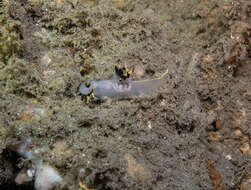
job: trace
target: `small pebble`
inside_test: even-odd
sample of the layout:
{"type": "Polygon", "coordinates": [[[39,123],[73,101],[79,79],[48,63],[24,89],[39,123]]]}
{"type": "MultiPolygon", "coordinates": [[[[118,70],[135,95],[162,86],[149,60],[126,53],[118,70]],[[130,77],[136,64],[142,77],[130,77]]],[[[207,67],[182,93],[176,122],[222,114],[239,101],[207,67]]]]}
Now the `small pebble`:
{"type": "Polygon", "coordinates": [[[216,123],[216,129],[218,130],[222,128],[222,122],[219,120],[217,120],[216,123]]]}
{"type": "Polygon", "coordinates": [[[226,157],[225,158],[230,161],[231,159],[232,161],[232,159],[231,155],[226,155],[226,157]]]}
{"type": "Polygon", "coordinates": [[[241,130],[237,129],[234,131],[234,135],[237,136],[241,136],[242,134],[241,130]]]}
{"type": "Polygon", "coordinates": [[[250,149],[248,142],[244,142],[246,143],[243,143],[240,147],[241,152],[244,153],[248,152],[250,149]]]}
{"type": "Polygon", "coordinates": [[[25,106],[23,111],[20,113],[19,113],[21,121],[22,120],[39,120],[44,116],[46,111],[45,110],[44,108],[40,108],[37,106],[33,104],[28,104],[30,105],[25,106]]]}
{"type": "Polygon", "coordinates": [[[19,185],[21,185],[29,182],[33,180],[34,175],[28,175],[28,171],[31,169],[25,170],[27,169],[22,169],[18,174],[15,179],[15,183],[19,185]]]}
{"type": "Polygon", "coordinates": [[[35,169],[31,168],[33,169],[28,169],[27,172],[27,176],[31,178],[33,178],[33,177],[35,174],[35,169]]]}
{"type": "Polygon", "coordinates": [[[139,65],[136,65],[134,69],[134,75],[137,76],[143,76],[145,73],[145,71],[143,67],[139,65]]]}
{"type": "Polygon", "coordinates": [[[151,129],[152,129],[151,121],[148,121],[148,128],[151,129]]]}
{"type": "Polygon", "coordinates": [[[41,64],[46,67],[48,67],[49,66],[51,62],[51,58],[47,55],[46,55],[42,57],[41,60],[41,64]]]}

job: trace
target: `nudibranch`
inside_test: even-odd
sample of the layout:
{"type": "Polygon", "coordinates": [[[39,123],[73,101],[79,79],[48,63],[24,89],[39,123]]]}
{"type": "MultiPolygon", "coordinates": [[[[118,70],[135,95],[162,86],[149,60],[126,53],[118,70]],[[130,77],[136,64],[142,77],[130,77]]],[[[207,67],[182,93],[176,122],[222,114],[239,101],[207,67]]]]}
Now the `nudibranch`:
{"type": "Polygon", "coordinates": [[[100,97],[119,98],[134,96],[140,96],[145,94],[149,94],[161,86],[166,82],[166,77],[168,73],[168,70],[164,73],[158,78],[148,80],[134,81],[130,80],[129,77],[132,73],[127,69],[126,65],[125,67],[118,68],[120,67],[115,66],[115,77],[114,77],[110,79],[100,80],[84,81],[80,84],[79,88],[79,92],[80,92],[82,96],[86,96],[87,98],[87,102],[89,102],[90,98],[93,97],[102,98],[100,97]]]}

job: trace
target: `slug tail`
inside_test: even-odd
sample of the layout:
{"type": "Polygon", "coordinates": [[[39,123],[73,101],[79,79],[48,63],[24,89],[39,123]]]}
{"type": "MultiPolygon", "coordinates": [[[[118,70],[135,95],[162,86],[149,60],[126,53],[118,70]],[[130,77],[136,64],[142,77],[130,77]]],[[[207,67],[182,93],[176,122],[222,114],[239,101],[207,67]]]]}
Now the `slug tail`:
{"type": "Polygon", "coordinates": [[[168,68],[159,78],[159,79],[166,78],[168,75],[168,68]]]}

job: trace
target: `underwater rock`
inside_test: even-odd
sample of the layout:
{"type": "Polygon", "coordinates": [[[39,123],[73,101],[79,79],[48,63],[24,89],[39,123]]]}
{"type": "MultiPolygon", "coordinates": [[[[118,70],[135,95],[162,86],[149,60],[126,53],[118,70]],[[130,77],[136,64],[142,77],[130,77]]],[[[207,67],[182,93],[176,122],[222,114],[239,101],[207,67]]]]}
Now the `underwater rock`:
{"type": "Polygon", "coordinates": [[[145,183],[151,179],[151,175],[150,171],[147,167],[140,163],[136,161],[136,160],[132,155],[127,153],[127,154],[124,155],[124,157],[127,162],[127,174],[135,180],[140,182],[145,183]]]}
{"type": "Polygon", "coordinates": [[[35,171],[32,167],[32,169],[22,169],[18,174],[15,179],[16,184],[21,185],[32,181],[34,176],[35,171]]]}
{"type": "MultiPolygon", "coordinates": [[[[29,146],[32,141],[32,139],[31,138],[27,138],[24,142],[24,143],[19,146],[16,150],[16,152],[20,154],[22,156],[32,161],[36,170],[35,179],[35,189],[38,190],[50,190],[52,189],[58,184],[62,181],[62,179],[58,172],[52,167],[48,165],[43,163],[43,157],[42,159],[41,154],[44,150],[43,148],[39,148],[32,150],[31,150],[29,146]]],[[[24,176],[19,176],[22,177],[24,176]]]]}
{"type": "Polygon", "coordinates": [[[59,174],[55,169],[48,165],[42,164],[41,163],[37,165],[37,169],[35,179],[35,186],[36,190],[49,190],[53,189],[56,185],[62,181],[62,179],[59,174]]]}

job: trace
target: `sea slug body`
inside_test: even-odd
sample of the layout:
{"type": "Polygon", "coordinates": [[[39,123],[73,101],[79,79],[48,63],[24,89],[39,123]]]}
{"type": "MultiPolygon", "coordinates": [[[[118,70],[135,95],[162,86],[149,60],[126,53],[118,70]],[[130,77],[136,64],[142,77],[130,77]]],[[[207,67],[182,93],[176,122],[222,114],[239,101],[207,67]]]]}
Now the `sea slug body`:
{"type": "Polygon", "coordinates": [[[102,80],[84,81],[80,84],[79,89],[80,94],[84,96],[92,95],[98,98],[105,97],[114,98],[118,98],[134,96],[140,96],[144,94],[149,94],[153,92],[154,90],[158,88],[166,82],[166,78],[168,71],[169,70],[165,70],[167,71],[158,78],[150,80],[136,81],[132,81],[128,79],[122,80],[115,77],[109,80],[102,80]]]}

